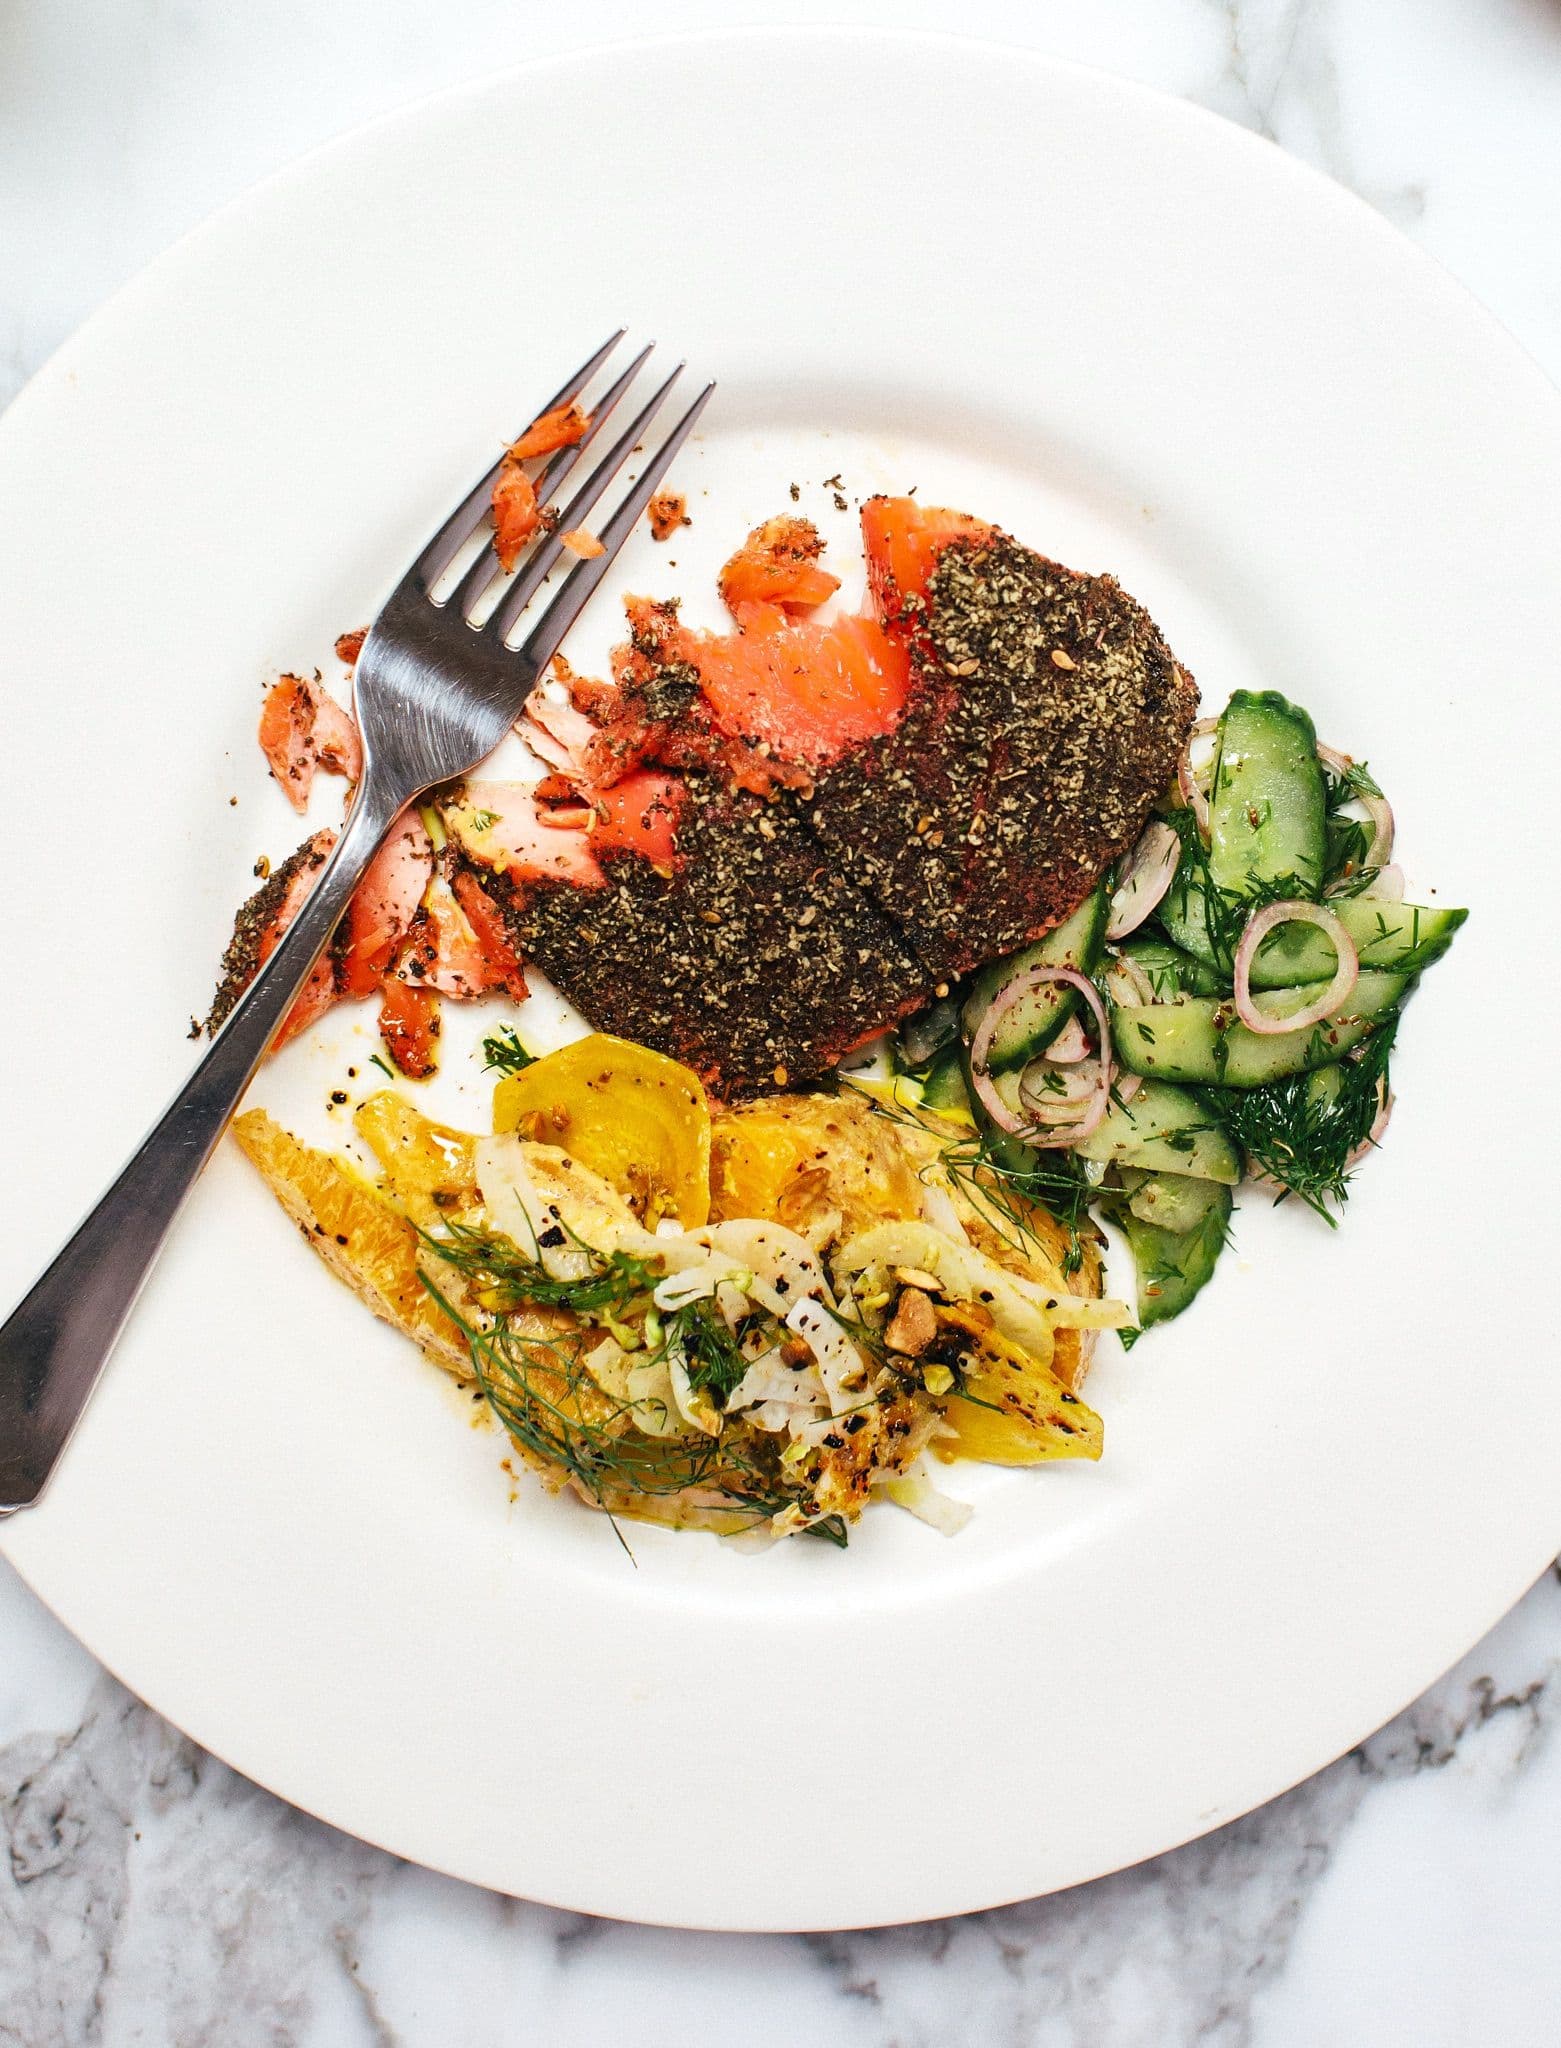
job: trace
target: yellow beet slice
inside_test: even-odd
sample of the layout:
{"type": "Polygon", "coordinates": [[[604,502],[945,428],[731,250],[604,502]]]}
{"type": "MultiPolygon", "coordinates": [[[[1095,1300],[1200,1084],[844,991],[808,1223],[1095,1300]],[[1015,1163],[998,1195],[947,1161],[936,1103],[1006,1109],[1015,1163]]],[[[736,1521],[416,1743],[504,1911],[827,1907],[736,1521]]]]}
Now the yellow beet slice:
{"type": "Polygon", "coordinates": [[[593,1034],[542,1058],[497,1084],[493,1108],[495,1132],[518,1130],[528,1140],[558,1147],[622,1192],[647,1228],[670,1216],[689,1229],[702,1225],[708,1218],[711,1127],[708,1101],[698,1076],[676,1061],[610,1034],[593,1034]]]}

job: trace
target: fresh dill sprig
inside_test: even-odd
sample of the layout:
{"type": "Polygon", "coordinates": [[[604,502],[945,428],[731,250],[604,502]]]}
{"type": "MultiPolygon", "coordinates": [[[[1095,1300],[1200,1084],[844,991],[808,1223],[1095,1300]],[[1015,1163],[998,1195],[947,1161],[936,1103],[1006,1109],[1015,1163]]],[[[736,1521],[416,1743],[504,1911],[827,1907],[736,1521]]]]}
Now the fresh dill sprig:
{"type": "Polygon", "coordinates": [[[1388,1093],[1390,1057],[1397,1025],[1396,1012],[1365,1039],[1356,1052],[1335,1064],[1248,1089],[1201,1089],[1198,1096],[1246,1153],[1250,1163],[1332,1225],[1337,1223],[1327,1204],[1341,1205],[1347,1200],[1351,1155],[1367,1141],[1388,1093]]]}
{"type": "MultiPolygon", "coordinates": [[[[624,1539],[612,1510],[634,1495],[663,1498],[695,1489],[720,1495],[735,1513],[766,1519],[793,1505],[807,1509],[809,1497],[766,1466],[748,1444],[701,1434],[660,1437],[642,1432],[634,1422],[632,1405],[607,1396],[585,1367],[585,1339],[577,1332],[546,1336],[516,1329],[505,1316],[484,1327],[463,1314],[426,1270],[419,1268],[420,1283],[464,1338],[480,1391],[503,1428],[530,1456],[563,1472],[608,1514],[621,1543],[624,1539]]],[[[840,1515],[809,1520],[802,1531],[845,1548],[848,1531],[840,1515]]]]}
{"type": "Polygon", "coordinates": [[[733,1332],[712,1297],[702,1297],[684,1304],[664,1317],[662,1344],[652,1357],[673,1356],[681,1360],[692,1388],[707,1390],[719,1402],[724,1402],[746,1375],[750,1363],[743,1353],[741,1330],[733,1332]]]}
{"type": "Polygon", "coordinates": [[[483,1037],[484,1071],[498,1070],[506,1074],[518,1073],[535,1063],[536,1056],[529,1052],[521,1042],[513,1026],[505,1025],[496,1032],[483,1037]]]}
{"type": "MultiPolygon", "coordinates": [[[[567,1242],[586,1257],[589,1269],[579,1277],[559,1278],[549,1272],[539,1257],[527,1253],[508,1237],[449,1220],[437,1235],[419,1229],[424,1246],[463,1276],[485,1306],[500,1314],[510,1314],[526,1306],[557,1307],[582,1316],[623,1321],[637,1303],[646,1302],[661,1276],[646,1258],[619,1251],[601,1253],[566,1234],[561,1225],[553,1225],[560,1248],[567,1242]]],[[[545,1245],[551,1232],[544,1230],[538,1246],[545,1245]]]]}
{"type": "MultiPolygon", "coordinates": [[[[949,1179],[987,1218],[994,1229],[1017,1253],[1052,1258],[1052,1248],[1035,1230],[1031,1212],[1037,1207],[1046,1211],[1064,1230],[1068,1239],[1060,1264],[1065,1277],[1076,1273],[1083,1261],[1083,1242],[1094,1233],[1087,1213],[1095,1192],[1084,1174],[1083,1164],[1070,1151],[1040,1151],[1007,1134],[982,1127],[971,1135],[943,1143],[939,1162],[949,1179]]],[[[926,1131],[928,1127],[908,1111],[857,1087],[846,1078],[842,1084],[864,1098],[875,1113],[926,1131]]]]}

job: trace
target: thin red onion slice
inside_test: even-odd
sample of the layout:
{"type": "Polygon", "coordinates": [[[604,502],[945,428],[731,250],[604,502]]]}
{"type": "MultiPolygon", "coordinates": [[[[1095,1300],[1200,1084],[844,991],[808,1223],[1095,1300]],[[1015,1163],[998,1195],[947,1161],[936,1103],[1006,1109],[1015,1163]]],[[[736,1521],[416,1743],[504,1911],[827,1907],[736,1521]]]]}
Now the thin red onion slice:
{"type": "MultiPolygon", "coordinates": [[[[1371,820],[1374,832],[1362,864],[1373,869],[1382,869],[1391,861],[1395,835],[1394,815],[1386,797],[1361,790],[1352,790],[1353,799],[1359,802],[1371,820]]],[[[1319,759],[1339,777],[1344,780],[1355,764],[1350,756],[1318,742],[1315,750],[1319,759]]]]}
{"type": "Polygon", "coordinates": [[[1047,1053],[1029,1063],[1021,1075],[1017,1090],[1021,1101],[1040,1121],[1053,1125],[1075,1120],[1082,1105],[1091,1101],[1099,1086],[1097,1062],[1092,1058],[1070,1067],[1052,1067],[1047,1053]]]}
{"type": "Polygon", "coordinates": [[[1088,977],[1071,968],[1038,965],[1013,979],[991,1003],[970,1045],[970,1075],[979,1100],[999,1127],[1043,1149],[1062,1149],[1088,1136],[1102,1121],[1110,1105],[1113,1068],[1109,1022],[1103,999],[1088,977]],[[994,1087],[988,1065],[991,1043],[998,1025],[1020,998],[1048,984],[1062,984],[1076,989],[1091,1009],[1097,1026],[1100,1049],[1095,1085],[1076,1122],[1044,1131],[1011,1110],[994,1087]]]}
{"type": "Polygon", "coordinates": [[[1108,993],[1117,1004],[1148,1006],[1155,1003],[1156,995],[1150,979],[1136,963],[1124,955],[1114,955],[1106,979],[1108,993]],[[1118,982],[1125,983],[1127,991],[1125,996],[1119,993],[1116,986],[1118,982]]]}
{"type": "Polygon", "coordinates": [[[1089,1051],[1089,1044],[1079,1019],[1075,1016],[1070,1018],[1045,1049],[1044,1059],[1056,1066],[1071,1066],[1087,1058],[1089,1051]]]}
{"type": "Polygon", "coordinates": [[[1209,804],[1192,764],[1191,752],[1194,742],[1215,732],[1218,722],[1215,718],[1197,720],[1190,730],[1187,742],[1178,761],[1177,777],[1180,794],[1193,812],[1201,835],[1207,840],[1211,830],[1209,804]]]}
{"type": "Polygon", "coordinates": [[[1254,913],[1247,923],[1235,953],[1233,967],[1234,1000],[1239,1019],[1249,1029],[1265,1036],[1307,1029],[1331,1015],[1353,992],[1359,972],[1357,951],[1336,914],[1321,905],[1301,899],[1287,899],[1268,904],[1254,913]],[[1285,1017],[1270,1016],[1255,1006],[1250,985],[1250,971],[1257,949],[1267,935],[1278,926],[1291,922],[1309,923],[1322,930],[1336,949],[1336,972],[1321,996],[1301,1011],[1285,1017]]]}
{"type": "MultiPolygon", "coordinates": [[[[1150,979],[1134,962],[1124,955],[1114,955],[1106,979],[1108,996],[1116,1005],[1151,1006],[1158,1000],[1150,979]],[[1120,991],[1125,984],[1125,995],[1120,991]]],[[[1126,1069],[1119,1069],[1113,1077],[1113,1088],[1116,1101],[1125,1106],[1143,1085],[1143,1077],[1126,1069]]]]}
{"type": "Polygon", "coordinates": [[[1120,939],[1138,928],[1160,903],[1174,878],[1181,854],[1181,841],[1175,829],[1163,820],[1154,820],[1147,826],[1133,850],[1112,897],[1105,937],[1109,941],[1120,939]]]}

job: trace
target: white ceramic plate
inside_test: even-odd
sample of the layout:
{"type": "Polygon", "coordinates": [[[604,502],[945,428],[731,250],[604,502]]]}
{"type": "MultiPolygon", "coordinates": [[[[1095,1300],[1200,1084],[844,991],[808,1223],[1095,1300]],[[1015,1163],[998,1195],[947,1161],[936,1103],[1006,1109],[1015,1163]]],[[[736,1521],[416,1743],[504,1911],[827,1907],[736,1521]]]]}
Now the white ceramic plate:
{"type": "MultiPolygon", "coordinates": [[[[842,1554],[800,1543],[755,1560],[707,1540],[637,1530],[631,1565],[603,1520],[504,1480],[498,1438],[316,1265],[231,1148],[201,1186],[45,1505],[5,1528],[4,1549],[53,1609],[136,1691],[242,1771],[350,1831],[481,1883],[599,1913],[725,1928],[817,1928],[948,1913],[1086,1880],[1226,1821],[1327,1762],[1406,1702],[1487,1628],[1561,1545],[1561,1387],[1551,1309],[1535,1287],[1555,1171],[1522,1080],[1552,1055],[1557,973],[1542,884],[1552,865],[1561,403],[1490,318],[1360,205],[1260,141],[1169,99],[1004,49],[851,33],[748,35],[620,50],[523,71],[422,105],[311,157],[165,256],[60,353],[0,424],[0,612],[12,827],[1,1286],[18,1292],[187,1067],[185,1038],[256,856],[298,836],[252,744],[261,681],[363,622],[420,538],[537,398],[620,317],[664,337],[722,380],[706,440],[682,468],[695,525],[673,548],[638,541],[620,583],[704,593],[719,555],[796,482],[852,562],[822,479],[968,505],[1076,566],[1118,573],[1217,700],[1238,684],[1292,691],[1393,793],[1412,877],[1475,914],[1407,1015],[1394,1130],[1338,1231],[1246,1201],[1219,1280],[1182,1323],[1096,1370],[1109,1450],[1100,1468],[959,1474],[979,1513],[955,1542],[879,1510],[842,1554]]],[[[345,1013],[263,1077],[261,1096],[321,1129],[327,1092],[373,1048],[367,1018],[345,1013]]],[[[587,663],[613,638],[615,606],[602,600],[570,650],[587,663]]],[[[480,1104],[453,1054],[436,1103],[480,1104]]]]}

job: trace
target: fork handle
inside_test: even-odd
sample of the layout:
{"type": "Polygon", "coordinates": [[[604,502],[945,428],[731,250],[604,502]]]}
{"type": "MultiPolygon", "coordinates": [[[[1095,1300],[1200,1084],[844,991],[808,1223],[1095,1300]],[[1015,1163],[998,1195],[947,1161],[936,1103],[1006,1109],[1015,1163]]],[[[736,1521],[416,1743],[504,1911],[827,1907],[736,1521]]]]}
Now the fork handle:
{"type": "Polygon", "coordinates": [[[178,1213],[366,870],[403,806],[380,795],[366,775],[336,846],[310,895],[193,1073],[105,1194],[0,1329],[0,1517],[32,1504],[42,1491],[94,1389],[97,1379],[178,1213]]]}

